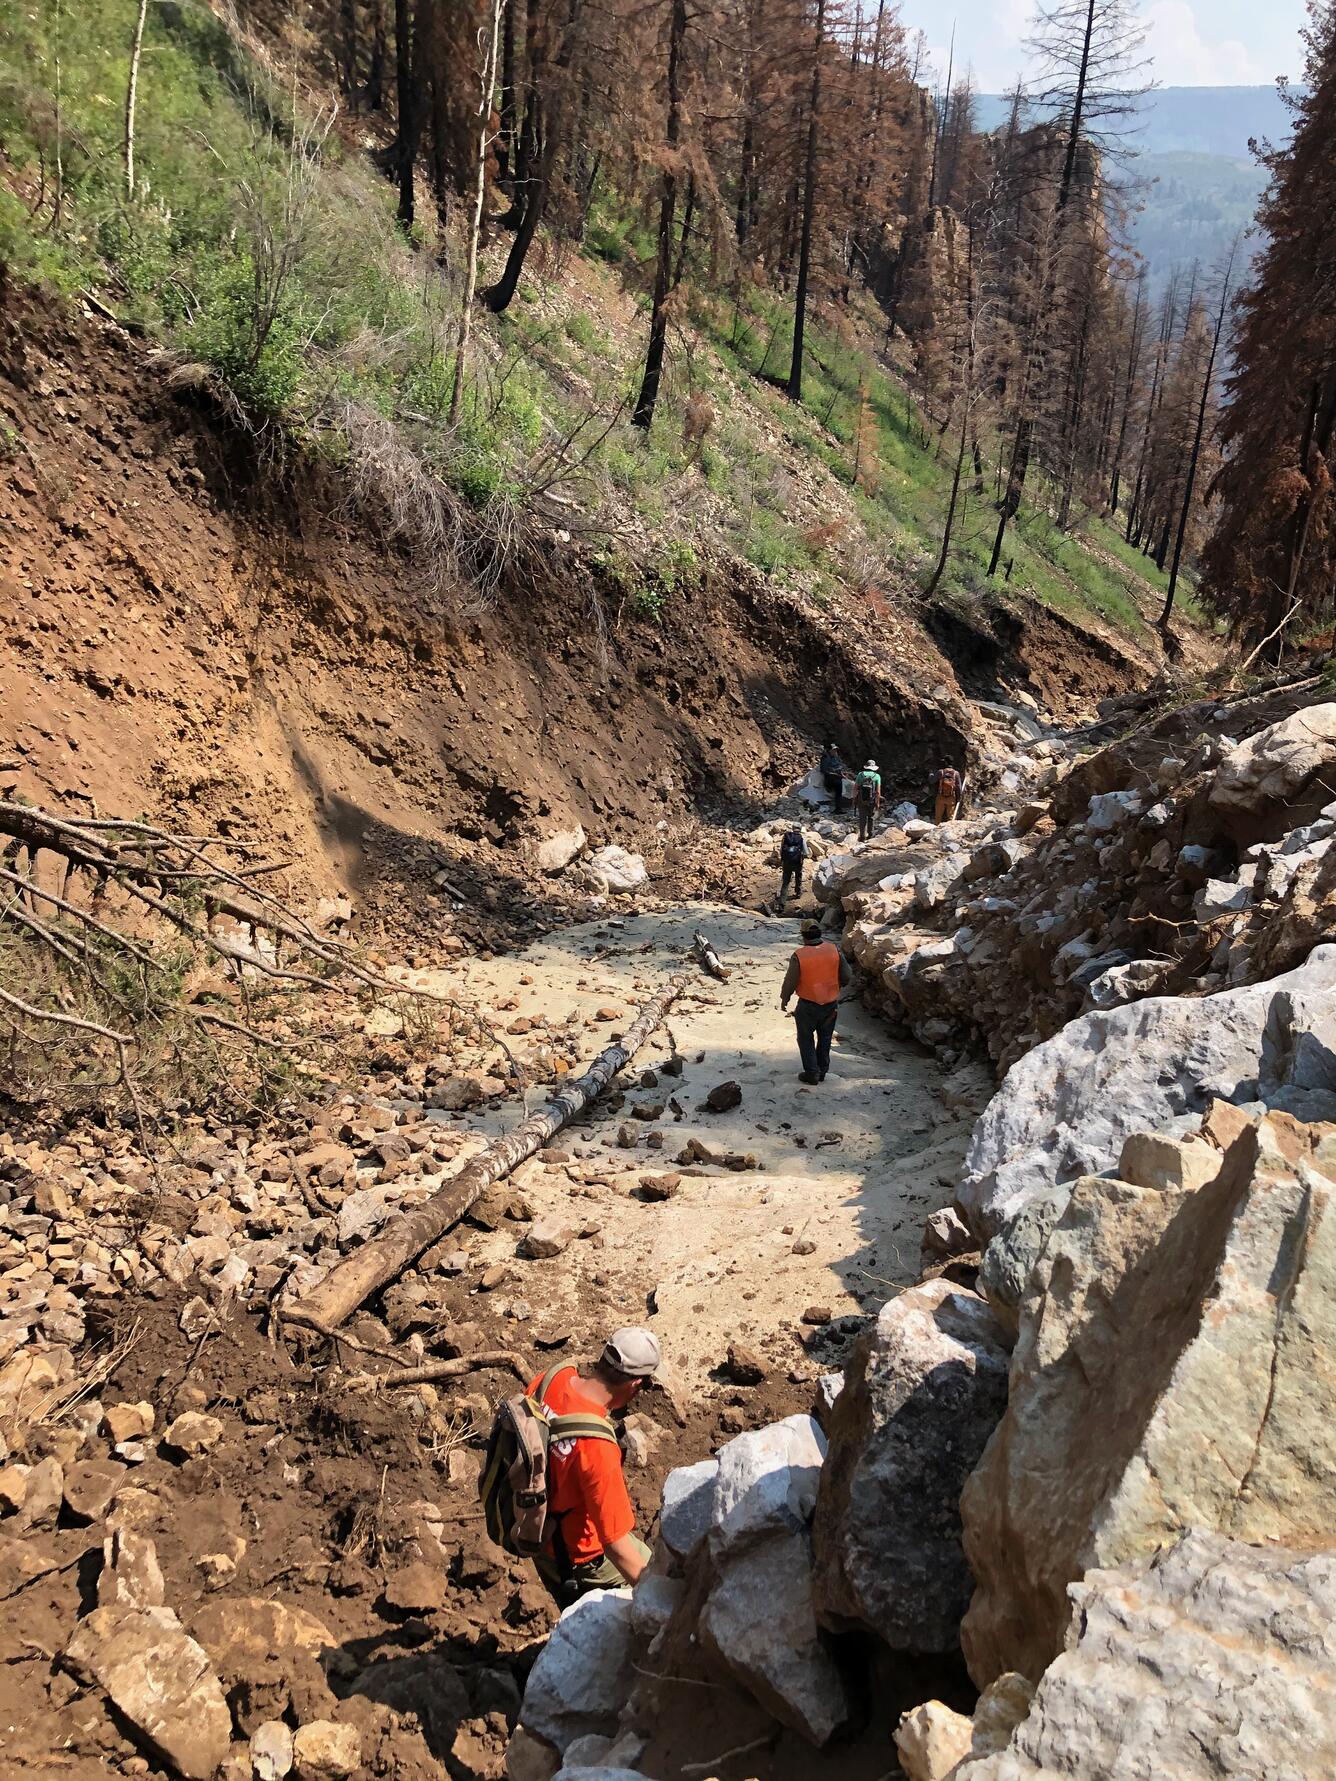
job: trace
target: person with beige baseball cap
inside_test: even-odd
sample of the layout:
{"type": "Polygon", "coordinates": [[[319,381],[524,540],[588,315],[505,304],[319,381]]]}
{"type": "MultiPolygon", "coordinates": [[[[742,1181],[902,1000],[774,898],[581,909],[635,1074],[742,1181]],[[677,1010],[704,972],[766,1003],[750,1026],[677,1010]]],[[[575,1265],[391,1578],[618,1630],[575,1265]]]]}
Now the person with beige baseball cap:
{"type": "Polygon", "coordinates": [[[551,1419],[579,1418],[584,1430],[563,1439],[554,1434],[548,1454],[548,1521],[543,1553],[534,1560],[540,1574],[555,1599],[564,1606],[589,1591],[635,1583],[651,1559],[650,1549],[634,1532],[635,1516],[626,1486],[613,1414],[624,1411],[659,1370],[662,1358],[659,1340],[644,1328],[624,1327],[611,1333],[593,1367],[584,1373],[571,1364],[555,1368],[531,1381],[526,1394],[551,1419]]]}

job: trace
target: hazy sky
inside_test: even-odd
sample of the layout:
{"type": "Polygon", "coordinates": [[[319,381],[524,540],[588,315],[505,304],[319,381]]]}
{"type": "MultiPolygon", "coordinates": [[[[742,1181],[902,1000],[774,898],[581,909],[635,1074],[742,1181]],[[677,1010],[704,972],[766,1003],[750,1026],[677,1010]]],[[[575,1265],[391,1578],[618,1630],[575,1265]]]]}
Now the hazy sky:
{"type": "MultiPolygon", "coordinates": [[[[1155,78],[1165,85],[1221,85],[1270,84],[1280,73],[1297,74],[1301,65],[1299,31],[1306,18],[1305,0],[1141,0],[1140,11],[1148,26],[1148,48],[1155,78]]],[[[952,17],[956,21],[957,67],[962,55],[974,70],[976,86],[983,91],[1001,92],[1011,84],[1025,60],[1021,44],[1033,12],[1033,0],[901,0],[901,18],[908,30],[923,28],[943,76],[952,17]]]]}

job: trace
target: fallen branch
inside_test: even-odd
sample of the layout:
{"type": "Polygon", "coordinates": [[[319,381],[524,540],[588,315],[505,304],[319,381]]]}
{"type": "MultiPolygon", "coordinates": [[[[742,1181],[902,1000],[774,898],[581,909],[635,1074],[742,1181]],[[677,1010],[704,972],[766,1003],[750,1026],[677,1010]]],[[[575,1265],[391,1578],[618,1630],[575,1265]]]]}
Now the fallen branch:
{"type": "Polygon", "coordinates": [[[459,1378],[478,1370],[495,1367],[509,1368],[522,1383],[532,1376],[521,1358],[511,1351],[487,1351],[475,1355],[399,1369],[392,1373],[376,1374],[365,1373],[354,1376],[347,1382],[359,1388],[371,1390],[459,1378]]]}
{"type": "Polygon", "coordinates": [[[512,1077],[523,1079],[508,1045],[452,997],[390,977],[350,943],[319,930],[258,879],[282,868],[256,858],[253,845],[216,836],[179,833],[144,822],[74,815],[0,797],[0,893],[0,941],[13,932],[25,947],[20,962],[39,993],[0,990],[0,1026],[16,1035],[8,1072],[17,1082],[47,1083],[61,1055],[75,1059],[65,1088],[86,1098],[93,1090],[85,1051],[113,1047],[122,1090],[147,1145],[149,1114],[141,1089],[158,1074],[170,1081],[189,1069],[186,1050],[195,1045],[212,1068],[224,1044],[247,1047],[250,1072],[263,1084],[284,1074],[273,1062],[295,1047],[286,1029],[269,1036],[251,1019],[253,989],[365,997],[368,992],[401,1003],[438,1007],[486,1047],[501,1050],[512,1077]],[[207,986],[198,1001],[185,992],[202,965],[222,974],[243,1005],[238,1011],[213,1007],[207,986]],[[22,1048],[41,1055],[41,1066],[23,1075],[22,1048]],[[233,919],[235,931],[219,931],[219,916],[233,919]]]}
{"type": "Polygon", "coordinates": [[[393,1280],[469,1211],[489,1187],[539,1150],[599,1096],[649,1038],[691,978],[682,972],[643,1008],[621,1041],[605,1049],[583,1077],[562,1087],[543,1110],[522,1122],[512,1133],[496,1141],[418,1207],[399,1214],[389,1228],[337,1265],[306,1297],[289,1306],[284,1314],[288,1320],[328,1334],[342,1324],[366,1299],[393,1280]]]}
{"type": "Polygon", "coordinates": [[[706,935],[698,931],[694,935],[694,946],[693,955],[710,976],[722,981],[727,981],[731,973],[723,964],[715,948],[706,935]]]}
{"type": "Polygon", "coordinates": [[[771,1731],[746,1743],[732,1747],[704,1762],[683,1765],[680,1772],[684,1776],[709,1775],[730,1759],[751,1753],[772,1746],[778,1735],[778,1731],[771,1731]]]}

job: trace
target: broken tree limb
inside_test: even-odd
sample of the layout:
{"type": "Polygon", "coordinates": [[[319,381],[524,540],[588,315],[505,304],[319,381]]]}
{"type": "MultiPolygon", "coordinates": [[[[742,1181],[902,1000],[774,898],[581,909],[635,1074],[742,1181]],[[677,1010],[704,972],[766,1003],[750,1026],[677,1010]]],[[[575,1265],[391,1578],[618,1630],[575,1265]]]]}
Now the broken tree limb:
{"type": "Polygon", "coordinates": [[[698,931],[694,934],[694,956],[710,976],[722,981],[728,981],[730,974],[729,970],[725,967],[712,943],[705,934],[698,931]]]}
{"type": "Polygon", "coordinates": [[[507,1367],[522,1383],[529,1379],[530,1371],[519,1356],[511,1351],[498,1350],[406,1368],[383,1374],[362,1373],[351,1377],[348,1383],[357,1388],[379,1390],[384,1388],[442,1381],[463,1377],[474,1371],[507,1367]]]}
{"type": "Polygon", "coordinates": [[[419,1206],[398,1215],[388,1229],[334,1267],[310,1293],[284,1309],[285,1320],[326,1333],[336,1330],[366,1299],[394,1279],[468,1212],[488,1188],[532,1155],[596,1099],[650,1037],[690,980],[689,973],[680,973],[641,1010],[621,1041],[605,1049],[582,1077],[560,1089],[543,1110],[523,1121],[513,1132],[497,1140],[419,1206]]]}

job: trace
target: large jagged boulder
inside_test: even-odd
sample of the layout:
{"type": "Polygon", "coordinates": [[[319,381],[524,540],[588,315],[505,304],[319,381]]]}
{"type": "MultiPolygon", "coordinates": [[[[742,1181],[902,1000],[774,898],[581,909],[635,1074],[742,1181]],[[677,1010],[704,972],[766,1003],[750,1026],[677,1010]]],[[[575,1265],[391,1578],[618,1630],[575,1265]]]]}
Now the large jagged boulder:
{"type": "Polygon", "coordinates": [[[973,1584],[961,1544],[959,1494],[1007,1404],[1008,1343],[986,1303],[975,1294],[939,1278],[910,1289],[884,1305],[874,1327],[858,1341],[830,1419],[830,1448],[822,1474],[814,1527],[817,1611],[823,1623],[835,1631],[868,1628],[894,1649],[936,1653],[954,1650],[973,1584]]]}
{"type": "Polygon", "coordinates": [[[65,1662],[75,1673],[99,1684],[122,1717],[187,1781],[210,1781],[230,1748],[232,1719],[219,1682],[202,1647],[186,1633],[175,1613],[165,1606],[134,1608],[111,1605],[99,1607],[77,1625],[64,1654],[65,1662]]]}
{"type": "MultiPolygon", "coordinates": [[[[1274,811],[1284,811],[1286,829],[1302,819],[1302,797],[1316,778],[1336,765],[1336,702],[1306,707],[1265,728],[1231,750],[1217,768],[1209,790],[1209,802],[1213,810],[1229,818],[1263,818],[1274,811]]],[[[1319,801],[1324,804],[1331,794],[1325,783],[1318,788],[1319,801]]]]}
{"type": "Polygon", "coordinates": [[[765,1710],[816,1746],[825,1745],[850,1715],[850,1703],[838,1668],[821,1639],[813,1602],[810,1535],[805,1531],[777,1531],[726,1558],[710,1591],[698,1626],[702,1643],[765,1710]]]}
{"type": "Polygon", "coordinates": [[[837,902],[854,893],[874,890],[885,878],[913,872],[925,863],[924,851],[908,846],[895,846],[887,848],[868,848],[862,851],[832,854],[820,862],[813,876],[813,890],[818,901],[825,903],[837,902]]]}
{"type": "Polygon", "coordinates": [[[1177,1120],[1185,1131],[1215,1098],[1238,1102],[1265,1101],[1302,1114],[1303,1105],[1292,1098],[1289,1066],[1297,1034],[1310,1034],[1326,1049],[1336,1048],[1336,946],[1322,946],[1287,976],[1204,998],[1158,997],[1080,1017],[1016,1063],[975,1127],[957,1200],[977,1235],[990,1239],[1025,1199],[1058,1183],[1113,1168],[1130,1132],[1168,1128],[1177,1120]]]}
{"type": "Polygon", "coordinates": [[[1319,1781],[1336,1773],[1336,1560],[1330,1553],[1310,1554],[1256,1546],[1195,1530],[1166,1550],[1118,1569],[1095,1571],[1071,1589],[1072,1611],[1066,1649],[1042,1676],[1032,1706],[1004,1750],[955,1769],[956,1781],[1044,1781],[1063,1774],[1091,1781],[1143,1781],[1150,1776],[1186,1780],[1319,1781]]]}
{"type": "Polygon", "coordinates": [[[1036,1681],[1063,1643],[1070,1585],[1090,1570],[1142,1558],[1194,1526],[1246,1541],[1318,1549],[1336,1544],[1336,1129],[1302,1124],[1278,1112],[1241,1126],[1213,1181],[1181,1189],[1106,1178],[1082,1178],[1032,1270],[1023,1296],[1006,1413],[961,1498],[965,1551],[978,1584],[961,1632],[966,1659],[978,1685],[1012,1668],[1036,1681]]]}
{"type": "Polygon", "coordinates": [[[563,1612],[530,1673],[521,1708],[520,1723],[531,1739],[541,1739],[561,1753],[577,1738],[590,1734],[612,1735],[633,1680],[633,1639],[631,1590],[625,1589],[588,1593],[563,1612]]]}
{"type": "Polygon", "coordinates": [[[698,1631],[705,1648],[766,1711],[816,1746],[825,1745],[851,1713],[842,1677],[822,1638],[813,1602],[811,1528],[827,1440],[813,1417],[797,1415],[736,1437],[721,1449],[712,1488],[709,1537],[698,1550],[692,1575],[696,1591],[705,1593],[698,1631]]]}

